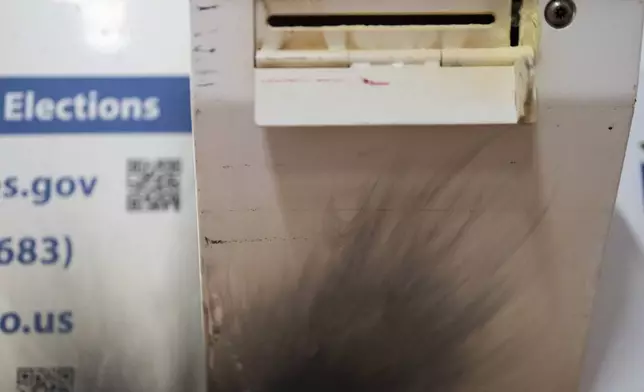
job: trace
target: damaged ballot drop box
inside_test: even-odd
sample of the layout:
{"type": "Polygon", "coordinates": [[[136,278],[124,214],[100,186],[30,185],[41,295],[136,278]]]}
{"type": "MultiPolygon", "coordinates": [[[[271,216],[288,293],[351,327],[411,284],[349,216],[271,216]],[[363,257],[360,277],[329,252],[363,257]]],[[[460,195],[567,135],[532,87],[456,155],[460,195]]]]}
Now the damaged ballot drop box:
{"type": "Polygon", "coordinates": [[[196,144],[210,389],[217,391],[284,391],[297,390],[567,392],[577,389],[594,294],[633,110],[638,73],[643,6],[637,2],[507,1],[244,0],[236,2],[217,0],[211,6],[194,8],[193,66],[196,76],[196,144]]]}

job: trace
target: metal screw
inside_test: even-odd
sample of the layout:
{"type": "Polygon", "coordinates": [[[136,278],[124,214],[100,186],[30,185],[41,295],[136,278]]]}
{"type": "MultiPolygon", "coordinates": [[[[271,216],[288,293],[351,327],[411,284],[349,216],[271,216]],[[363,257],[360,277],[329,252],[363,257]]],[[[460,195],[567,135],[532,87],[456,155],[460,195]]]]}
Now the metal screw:
{"type": "Polygon", "coordinates": [[[573,0],[551,0],[545,8],[545,18],[548,24],[554,28],[559,29],[565,28],[571,24],[576,14],[576,6],[573,0]]]}

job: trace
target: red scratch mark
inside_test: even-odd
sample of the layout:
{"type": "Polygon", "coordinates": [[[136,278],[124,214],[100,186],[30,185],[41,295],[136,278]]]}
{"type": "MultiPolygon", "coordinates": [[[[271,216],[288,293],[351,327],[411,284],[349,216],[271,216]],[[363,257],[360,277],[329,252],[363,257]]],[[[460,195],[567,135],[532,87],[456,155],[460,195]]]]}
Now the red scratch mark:
{"type": "Polygon", "coordinates": [[[362,79],[364,84],[372,86],[387,86],[391,84],[389,82],[381,81],[376,81],[369,79],[363,77],[362,79]]]}

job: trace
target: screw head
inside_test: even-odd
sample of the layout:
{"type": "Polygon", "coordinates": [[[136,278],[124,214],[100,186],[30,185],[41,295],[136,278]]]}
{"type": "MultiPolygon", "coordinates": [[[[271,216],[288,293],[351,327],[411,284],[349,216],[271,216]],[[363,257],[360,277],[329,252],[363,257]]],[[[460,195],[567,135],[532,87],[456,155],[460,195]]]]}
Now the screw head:
{"type": "Polygon", "coordinates": [[[545,19],[550,26],[557,29],[565,28],[571,24],[576,14],[576,6],[573,0],[551,0],[547,5],[545,9],[545,19]]]}

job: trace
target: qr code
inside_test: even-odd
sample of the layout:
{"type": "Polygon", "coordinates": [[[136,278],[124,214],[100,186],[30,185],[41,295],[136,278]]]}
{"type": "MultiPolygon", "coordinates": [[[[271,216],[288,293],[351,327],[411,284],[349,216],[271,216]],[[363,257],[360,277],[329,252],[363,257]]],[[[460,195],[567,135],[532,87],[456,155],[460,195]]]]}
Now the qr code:
{"type": "Polygon", "coordinates": [[[75,376],[73,367],[19,367],[16,372],[16,392],[74,392],[74,380],[75,376]]]}
{"type": "Polygon", "coordinates": [[[179,211],[180,207],[181,179],[182,167],[180,159],[160,159],[156,160],[130,159],[127,162],[127,194],[126,207],[128,211],[166,211],[172,209],[179,211]]]}

